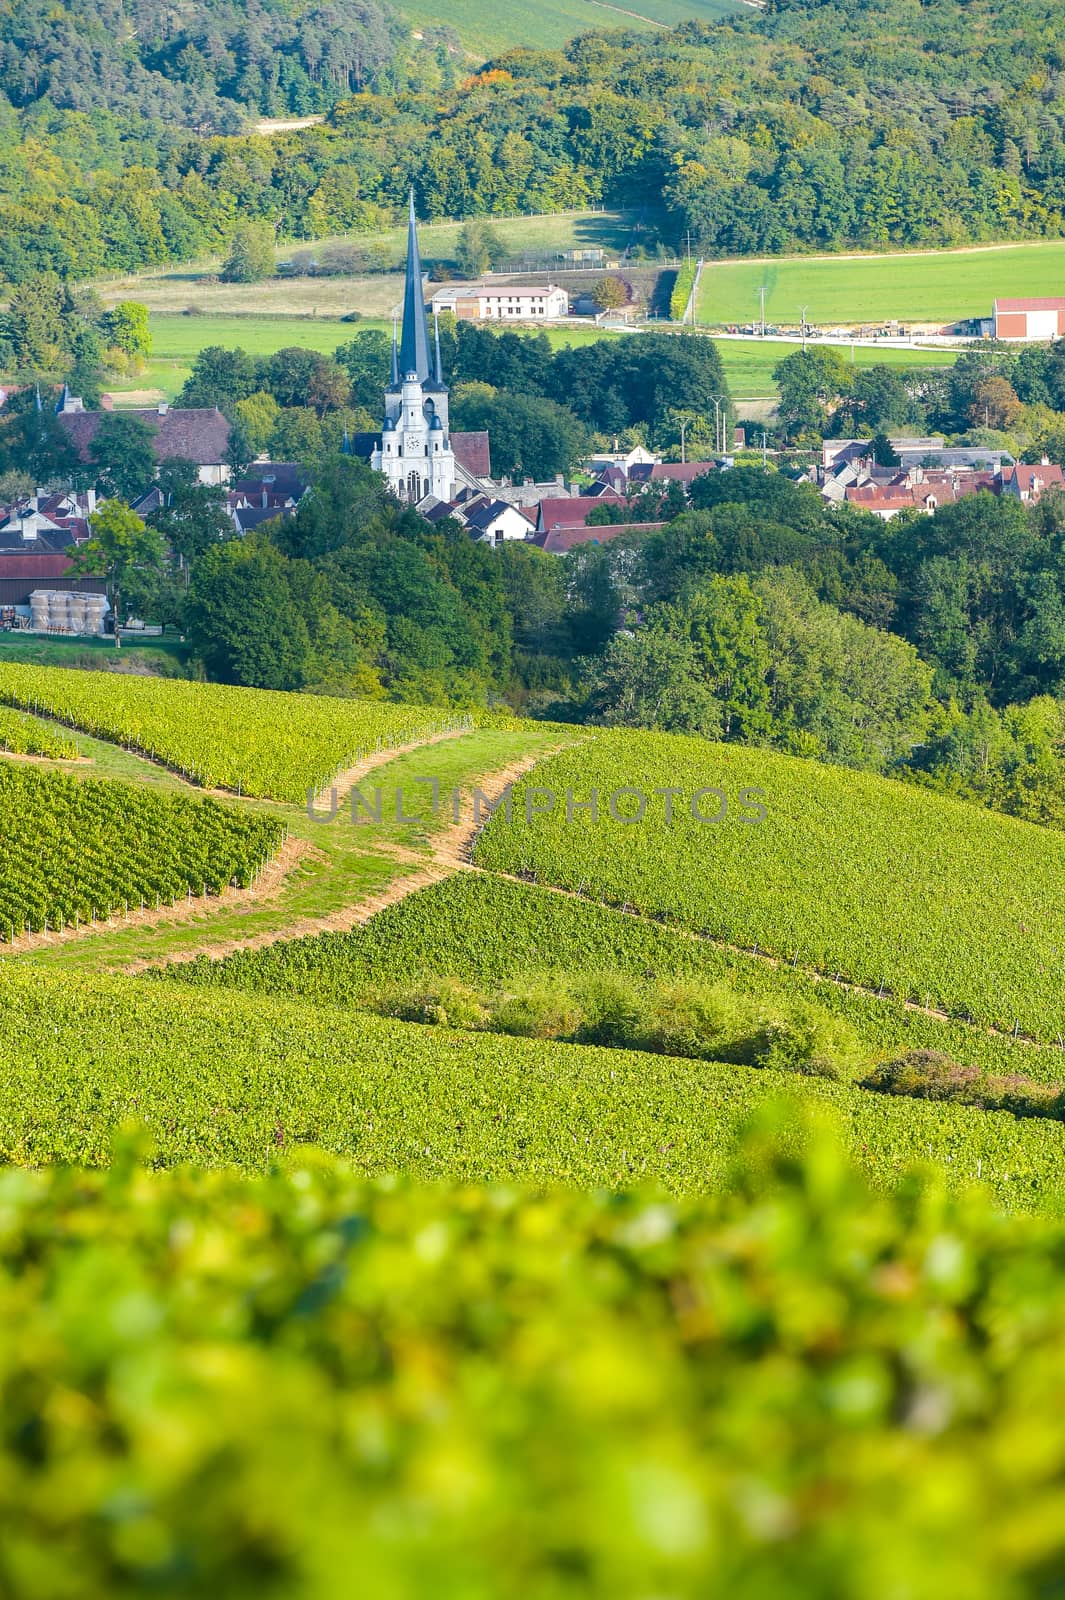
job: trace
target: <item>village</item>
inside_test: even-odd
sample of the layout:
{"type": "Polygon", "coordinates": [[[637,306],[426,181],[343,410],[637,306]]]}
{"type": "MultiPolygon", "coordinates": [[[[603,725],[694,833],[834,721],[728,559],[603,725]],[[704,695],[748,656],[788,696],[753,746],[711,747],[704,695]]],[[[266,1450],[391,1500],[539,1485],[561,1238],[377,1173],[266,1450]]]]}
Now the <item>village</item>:
{"type": "MultiPolygon", "coordinates": [[[[522,543],[554,556],[628,536],[652,534],[685,509],[693,482],[708,474],[728,472],[757,439],[756,429],[733,422],[715,401],[714,448],[685,453],[683,430],[679,462],[638,441],[595,451],[579,463],[579,471],[543,480],[492,475],[489,434],[450,428],[448,386],[441,357],[440,318],[528,327],[567,317],[571,296],[556,284],[466,283],[437,288],[428,301],[412,195],[409,212],[404,298],[394,323],[390,379],[384,391],[382,431],[345,434],[342,450],[379,472],[399,501],[416,509],[429,524],[452,523],[486,546],[522,543]]],[[[1019,462],[1005,449],[892,432],[884,435],[879,456],[869,437],[825,438],[816,457],[803,466],[801,451],[792,477],[816,488],[825,503],[863,510],[886,522],[906,513],[929,515],[970,495],[985,493],[1036,506],[1045,494],[1065,488],[1062,466],[1045,455],[1036,463],[1019,462]]],[[[114,627],[104,577],[79,570],[78,554],[92,539],[91,519],[105,501],[98,487],[73,483],[43,488],[0,507],[0,629],[97,636],[114,627]]],[[[295,515],[311,487],[311,474],[303,463],[260,458],[234,472],[230,423],[219,407],[180,407],[161,401],[156,407],[123,410],[148,428],[155,464],[183,463],[199,484],[216,492],[218,509],[237,536],[295,515]]],[[[1026,343],[1065,335],[1065,304],[1062,300],[996,300],[991,319],[978,330],[988,339],[1026,343]]],[[[105,416],[117,414],[115,397],[103,393],[95,410],[65,386],[54,407],[55,422],[90,476],[95,442],[105,416]]],[[[128,505],[137,517],[148,517],[165,505],[165,494],[151,473],[128,505]]],[[[143,636],[163,631],[151,618],[128,617],[121,626],[143,636]]],[[[773,463],[784,470],[790,453],[773,448],[773,463]]],[[[762,462],[770,463],[762,434],[762,462]]]]}

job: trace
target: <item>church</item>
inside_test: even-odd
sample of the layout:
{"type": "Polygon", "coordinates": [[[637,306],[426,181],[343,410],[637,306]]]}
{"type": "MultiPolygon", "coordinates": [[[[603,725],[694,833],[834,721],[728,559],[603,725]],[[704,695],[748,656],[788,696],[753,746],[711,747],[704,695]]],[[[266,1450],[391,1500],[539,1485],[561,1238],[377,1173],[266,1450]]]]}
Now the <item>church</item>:
{"type": "Polygon", "coordinates": [[[355,451],[385,476],[394,494],[402,501],[425,509],[449,504],[491,487],[489,440],[486,432],[452,433],[449,428],[448,389],[443,377],[438,325],[434,325],[434,338],[430,341],[412,189],[410,200],[406,268],[401,334],[394,329],[390,382],[385,391],[385,413],[381,435],[356,435],[355,451]]]}

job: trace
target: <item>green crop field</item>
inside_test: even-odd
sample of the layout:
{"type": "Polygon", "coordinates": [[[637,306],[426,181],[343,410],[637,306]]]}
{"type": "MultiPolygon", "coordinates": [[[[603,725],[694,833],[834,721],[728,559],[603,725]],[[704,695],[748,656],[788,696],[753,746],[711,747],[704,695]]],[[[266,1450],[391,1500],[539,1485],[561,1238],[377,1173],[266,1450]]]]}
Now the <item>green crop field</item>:
{"type": "Polygon", "coordinates": [[[985,1073],[1024,1076],[1052,1085],[1065,1084],[1065,1054],[1054,1045],[1043,1049],[958,1021],[911,1009],[885,994],[880,998],[792,967],[692,937],[679,929],[535,886],[476,872],[421,889],[349,933],[327,933],[236,952],[221,961],[204,957],[166,967],[164,976],[196,986],[216,986],[313,1000],[327,1006],[364,1007],[381,985],[415,984],[446,976],[467,984],[500,985],[542,974],[548,984],[571,973],[570,951],[580,950],[582,970],[726,983],[738,993],[768,1003],[808,1000],[851,1024],[871,1062],[912,1050],[934,1050],[985,1073]]]}
{"type": "MultiPolygon", "coordinates": [[[[544,762],[517,792],[511,822],[495,817],[479,838],[476,861],[490,870],[506,870],[676,922],[746,948],[758,947],[826,974],[844,976],[1007,1029],[1014,1026],[1045,1040],[1065,1033],[1065,836],[884,779],[756,750],[667,735],[611,733],[544,762]],[[624,785],[649,797],[642,822],[615,821],[606,810],[609,795],[624,785]],[[566,811],[569,788],[577,800],[599,792],[600,816],[566,811]],[[669,786],[683,792],[669,822],[662,791],[669,786]],[[699,808],[711,821],[694,821],[689,802],[701,788],[707,791],[699,808]],[[558,797],[552,809],[536,815],[538,788],[558,797]],[[754,814],[750,788],[767,813],[759,824],[744,820],[754,814]]],[[[632,812],[637,801],[621,797],[615,809],[632,812]]]]}
{"type": "Polygon", "coordinates": [[[9,963],[0,966],[0,1163],[106,1162],[115,1135],[132,1120],[149,1133],[159,1162],[268,1169],[282,1149],[311,1144],[347,1157],[368,1177],[403,1171],[432,1181],[503,1182],[622,1188],[654,1183],[674,1193],[707,1193],[725,1184],[738,1134],[753,1115],[781,1098],[834,1114],[843,1140],[879,1184],[891,1184],[915,1162],[932,1161],[958,1187],[982,1178],[1004,1207],[1065,1214],[1065,1123],[879,1095],[825,1079],[612,1049],[429,1028],[296,1000],[125,977],[96,977],[9,963]]]}
{"type": "Polygon", "coordinates": [[[0,939],[88,922],[118,909],[127,912],[189,896],[220,892],[232,883],[246,887],[284,840],[284,828],[278,819],[230,809],[214,800],[162,794],[121,784],[86,781],[61,773],[4,762],[0,767],[0,827],[4,840],[5,875],[0,888],[0,939]]]}
{"type": "MultiPolygon", "coordinates": [[[[717,341],[717,347],[733,401],[775,398],[779,391],[772,373],[780,362],[800,349],[800,344],[783,341],[722,339],[717,341]]],[[[958,357],[954,350],[926,350],[841,344],[836,346],[848,362],[859,368],[881,365],[904,368],[943,368],[951,366],[958,357]]]]}
{"type": "Polygon", "coordinates": [[[759,318],[759,286],[767,285],[766,316],[773,323],[798,326],[804,305],[808,319],[816,326],[890,321],[947,324],[963,319],[990,316],[995,296],[1054,296],[1065,293],[1065,240],[967,251],[919,252],[871,257],[825,257],[707,263],[702,274],[697,316],[703,324],[750,324],[759,318]]]}
{"type": "MultiPolygon", "coordinates": [[[[329,354],[367,328],[391,326],[368,317],[354,324],[326,318],[237,315],[184,316],[177,314],[152,313],[153,357],[139,375],[111,383],[110,389],[124,404],[149,404],[161,394],[173,400],[185,382],[197,352],[210,345],[242,349],[261,357],[287,346],[299,346],[329,354]]],[[[718,348],[733,400],[773,398],[778,390],[771,374],[779,362],[799,347],[783,341],[720,340],[718,348]]],[[[946,367],[957,358],[953,350],[916,350],[844,345],[840,347],[848,360],[861,367],[883,364],[905,367],[946,367]]],[[[554,348],[585,345],[626,335],[593,327],[568,326],[535,330],[546,333],[554,348]]]]}
{"type": "Polygon", "coordinates": [[[321,790],[341,768],[376,748],[404,743],[462,723],[462,719],[420,708],[311,696],[306,697],[171,679],[147,678],[0,662],[0,702],[48,715],[159,759],[204,787],[222,786],[247,794],[300,804],[310,789],[321,790]]]}
{"type": "Polygon", "coordinates": [[[609,4],[604,0],[549,0],[532,14],[516,0],[493,0],[490,6],[477,5],[476,0],[444,0],[442,7],[430,8],[421,0],[412,0],[401,8],[416,28],[446,25],[454,28],[469,51],[481,58],[508,46],[523,45],[538,48],[560,47],[578,33],[622,28],[672,26],[689,19],[706,21],[737,14],[741,8],[730,0],[633,0],[625,7],[609,4]]]}

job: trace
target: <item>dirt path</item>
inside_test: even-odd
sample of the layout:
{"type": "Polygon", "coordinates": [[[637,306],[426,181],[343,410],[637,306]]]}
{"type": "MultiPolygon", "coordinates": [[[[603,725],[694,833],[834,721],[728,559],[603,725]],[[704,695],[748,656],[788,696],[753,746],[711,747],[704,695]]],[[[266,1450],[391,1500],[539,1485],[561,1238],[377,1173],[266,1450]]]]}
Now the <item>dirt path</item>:
{"type": "Polygon", "coordinates": [[[332,805],[332,796],[335,792],[338,804],[346,798],[354,786],[371,773],[399,758],[436,744],[470,735],[473,730],[471,726],[461,726],[456,728],[443,730],[427,738],[390,748],[383,747],[337,775],[327,789],[321,791],[319,798],[323,804],[327,801],[332,805]]]}
{"type": "MultiPolygon", "coordinates": [[[[273,944],[327,932],[349,932],[413,894],[461,871],[479,871],[470,860],[477,836],[488,820],[487,814],[479,822],[472,815],[432,835],[429,856],[389,839],[377,840],[374,847],[382,855],[412,870],[395,877],[380,889],[331,914],[298,918],[284,926],[242,939],[206,941],[195,949],[141,959],[121,968],[130,975],[151,968],[192,961],[201,956],[217,961],[237,951],[259,949],[273,944]]],[[[536,751],[481,779],[480,791],[493,805],[509,787],[552,751],[536,751]]],[[[372,757],[375,766],[383,763],[372,757]]]]}

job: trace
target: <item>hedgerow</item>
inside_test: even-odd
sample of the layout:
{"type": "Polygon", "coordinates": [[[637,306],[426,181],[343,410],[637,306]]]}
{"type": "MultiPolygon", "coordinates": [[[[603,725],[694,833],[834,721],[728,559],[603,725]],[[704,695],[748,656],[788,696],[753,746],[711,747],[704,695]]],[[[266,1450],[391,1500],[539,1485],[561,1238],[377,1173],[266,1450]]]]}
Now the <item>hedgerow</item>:
{"type": "Polygon", "coordinates": [[[365,1004],[376,1013],[404,1020],[532,1038],[636,1050],[706,1061],[730,1062],[850,1081],[865,1064],[856,1035],[846,1022],[817,1005],[796,997],[782,998],[771,1008],[742,995],[724,981],[711,984],[688,980],[641,981],[615,970],[585,970],[568,973],[526,973],[497,989],[480,992],[451,978],[387,986],[367,994],[365,1004]]]}
{"type": "Polygon", "coordinates": [[[1003,1218],[977,1199],[954,1203],[927,1182],[875,1194],[824,1135],[774,1138],[775,1124],[748,1133],[720,1196],[690,1200],[367,1183],[348,1167],[311,1151],[262,1177],[144,1170],[120,1147],[110,1171],[0,1171],[0,1590],[22,1600],[96,1600],[100,1595],[328,1600],[353,1589],[376,1598],[610,1600],[717,1594],[744,1600],[863,1595],[1013,1600],[1057,1592],[1065,1578],[1065,1529],[1058,1508],[1065,1461],[1065,1388],[1059,1338],[1065,1311],[1065,1238],[1060,1224],[1003,1218]]]}
{"type": "Polygon", "coordinates": [[[566,975],[578,964],[587,969],[610,969],[636,976],[728,983],[740,993],[771,1006],[806,1000],[849,1022],[871,1058],[928,1048],[994,1075],[1024,1074],[1048,1085],[1065,1083],[1065,1054],[1054,1045],[1041,1049],[956,1020],[941,1019],[910,1009],[888,996],[867,995],[826,980],[815,980],[797,968],[724,948],[677,929],[534,886],[467,872],[421,891],[380,913],[350,934],[325,934],[235,953],[223,960],[200,959],[166,968],[167,977],[199,986],[217,986],[310,998],[329,1005],[364,1005],[378,984],[430,983],[448,977],[477,986],[503,986],[520,975],[548,970],[566,975]]]}
{"type": "Polygon", "coordinates": [[[4,841],[4,872],[0,884],[0,940],[49,928],[60,931],[117,911],[134,912],[193,895],[216,893],[231,884],[246,888],[284,840],[285,827],[278,819],[231,808],[212,799],[163,794],[148,788],[76,778],[50,770],[0,763],[0,832],[4,841]]]}

